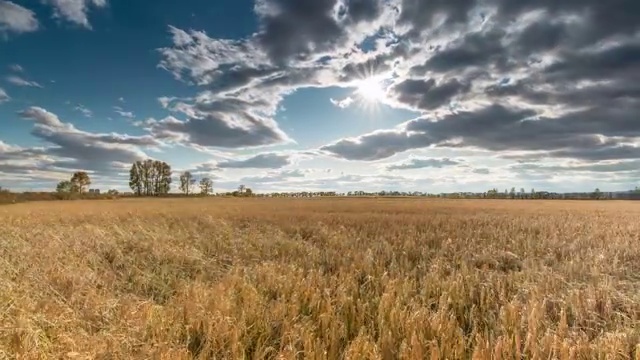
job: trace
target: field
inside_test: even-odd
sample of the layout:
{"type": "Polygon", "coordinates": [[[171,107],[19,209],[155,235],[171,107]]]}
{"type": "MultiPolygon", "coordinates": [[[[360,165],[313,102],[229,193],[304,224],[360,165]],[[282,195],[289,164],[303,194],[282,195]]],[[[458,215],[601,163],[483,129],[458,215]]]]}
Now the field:
{"type": "Polygon", "coordinates": [[[76,201],[16,204],[0,207],[0,359],[522,359],[640,359],[640,203],[605,201],[600,202],[389,199],[191,199],[76,201]]]}

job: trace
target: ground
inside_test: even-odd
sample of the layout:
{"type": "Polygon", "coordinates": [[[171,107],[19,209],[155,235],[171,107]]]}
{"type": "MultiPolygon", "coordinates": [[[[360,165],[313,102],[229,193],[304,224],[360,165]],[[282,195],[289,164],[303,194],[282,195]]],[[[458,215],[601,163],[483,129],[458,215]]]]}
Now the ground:
{"type": "Polygon", "coordinates": [[[427,199],[193,199],[146,199],[28,203],[0,206],[0,358],[153,359],[501,359],[525,358],[536,359],[640,359],[640,203],[608,201],[431,200],[427,199]]]}

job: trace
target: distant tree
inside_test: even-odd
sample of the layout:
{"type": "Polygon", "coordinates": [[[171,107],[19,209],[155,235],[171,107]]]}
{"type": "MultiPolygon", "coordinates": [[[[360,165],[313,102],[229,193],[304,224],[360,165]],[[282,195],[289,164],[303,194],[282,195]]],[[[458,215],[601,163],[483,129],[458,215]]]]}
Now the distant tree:
{"type": "Polygon", "coordinates": [[[245,192],[246,188],[246,186],[244,185],[239,185],[238,190],[239,194],[243,194],[245,192]]]}
{"type": "Polygon", "coordinates": [[[521,198],[525,198],[526,196],[526,192],[524,188],[521,188],[520,191],[520,196],[521,198]]]}
{"type": "Polygon", "coordinates": [[[56,188],[56,192],[59,193],[71,193],[73,190],[73,185],[71,181],[65,180],[66,181],[61,181],[57,184],[56,188]]]}
{"type": "Polygon", "coordinates": [[[74,173],[70,181],[72,185],[72,190],[73,192],[77,192],[82,194],[85,190],[85,188],[89,186],[91,183],[90,177],[89,177],[88,173],[87,173],[83,171],[79,171],[74,173]]]}
{"type": "Polygon", "coordinates": [[[201,194],[206,196],[211,194],[213,185],[213,183],[211,179],[207,177],[206,177],[202,179],[201,178],[199,185],[200,186],[201,194]]]}
{"type": "Polygon", "coordinates": [[[129,185],[135,195],[140,196],[144,195],[149,196],[156,196],[166,194],[170,191],[170,185],[172,181],[171,177],[172,175],[171,168],[166,162],[156,161],[149,159],[144,161],[137,161],[133,163],[130,170],[129,185]]]}
{"type": "Polygon", "coordinates": [[[111,189],[107,191],[107,194],[112,196],[119,195],[119,191],[114,189],[111,189]]]}
{"type": "Polygon", "coordinates": [[[186,171],[180,175],[180,189],[185,195],[189,195],[192,187],[194,185],[196,181],[192,174],[188,171],[186,171]]]}
{"type": "Polygon", "coordinates": [[[509,194],[511,199],[514,199],[516,196],[516,191],[515,187],[512,187],[510,192],[509,194]]]}
{"type": "Polygon", "coordinates": [[[245,188],[244,192],[244,196],[250,197],[253,196],[253,193],[252,189],[248,188],[245,188]]]}
{"type": "Polygon", "coordinates": [[[602,196],[602,194],[599,188],[596,188],[592,194],[592,198],[595,199],[600,199],[602,196]]]}

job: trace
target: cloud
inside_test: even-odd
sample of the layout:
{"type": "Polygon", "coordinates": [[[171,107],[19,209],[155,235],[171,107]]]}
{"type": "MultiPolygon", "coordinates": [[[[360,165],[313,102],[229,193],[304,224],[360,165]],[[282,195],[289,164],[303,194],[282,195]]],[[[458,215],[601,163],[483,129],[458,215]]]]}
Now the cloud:
{"type": "Polygon", "coordinates": [[[4,89],[0,88],[0,104],[4,102],[6,102],[10,100],[11,99],[4,89]]]}
{"type": "MultiPolygon", "coordinates": [[[[278,144],[290,140],[274,119],[284,97],[301,88],[318,87],[354,88],[359,80],[374,76],[384,79],[388,97],[385,102],[389,106],[413,110],[421,115],[394,128],[382,129],[355,137],[339,139],[320,148],[320,152],[353,161],[378,161],[403,152],[424,148],[482,150],[503,159],[517,152],[525,156],[601,160],[638,158],[638,122],[633,120],[640,107],[640,10],[639,2],[622,0],[615,7],[593,0],[558,3],[550,0],[516,2],[503,0],[422,1],[418,0],[371,1],[319,0],[309,4],[287,0],[258,0],[254,9],[259,26],[255,34],[242,39],[212,38],[202,31],[185,31],[171,26],[172,45],[158,50],[163,58],[159,65],[177,79],[193,86],[198,94],[190,98],[165,97],[159,100],[173,116],[149,125],[151,133],[195,146],[237,148],[278,144]],[[232,124],[247,123],[239,132],[232,124]],[[181,112],[187,119],[177,120],[181,112]]],[[[336,106],[348,108],[354,100],[355,95],[330,101],[336,106]]]]}
{"type": "Polygon", "coordinates": [[[11,75],[6,77],[6,81],[14,85],[22,87],[34,87],[43,88],[43,86],[38,83],[34,81],[32,81],[26,80],[16,75],[11,75]]]}
{"type": "Polygon", "coordinates": [[[458,161],[452,160],[448,158],[437,159],[435,158],[413,158],[406,162],[395,164],[389,165],[386,169],[391,171],[394,170],[407,170],[411,169],[434,168],[443,168],[443,167],[459,165],[461,163],[458,161]]]}
{"type": "Polygon", "coordinates": [[[234,148],[255,147],[290,142],[291,140],[278,126],[274,119],[263,116],[257,111],[251,111],[252,107],[260,107],[261,103],[235,99],[213,98],[197,99],[194,103],[178,102],[173,105],[172,110],[187,115],[187,120],[183,121],[171,116],[161,120],[152,120],[147,122],[147,128],[153,135],[206,147],[234,148]]]}
{"type": "Polygon", "coordinates": [[[291,170],[273,171],[261,176],[256,176],[244,177],[239,181],[243,183],[254,184],[259,184],[272,183],[285,182],[289,180],[294,179],[305,178],[309,172],[308,170],[294,169],[296,170],[291,170]]]}
{"type": "Polygon", "coordinates": [[[112,176],[115,170],[122,170],[119,164],[132,162],[140,159],[147,158],[146,154],[139,149],[143,147],[156,147],[162,145],[159,141],[148,135],[144,136],[133,136],[115,133],[93,133],[77,129],[73,124],[63,122],[53,113],[38,107],[31,107],[20,112],[19,115],[24,119],[35,123],[31,134],[49,144],[44,148],[22,149],[25,156],[36,154],[47,159],[47,167],[58,169],[80,169],[112,176]]]}
{"type": "Polygon", "coordinates": [[[341,100],[330,99],[331,103],[338,107],[343,109],[347,108],[351,105],[353,104],[354,100],[352,97],[347,97],[341,100]]]}
{"type": "Polygon", "coordinates": [[[477,168],[472,170],[473,173],[481,175],[487,175],[491,173],[490,169],[486,168],[477,168]]]}
{"type": "Polygon", "coordinates": [[[135,118],[135,114],[134,116],[133,112],[128,111],[124,111],[123,107],[115,106],[113,108],[116,113],[125,118],[133,119],[135,118]]]}
{"type": "Polygon", "coordinates": [[[470,90],[470,85],[462,83],[457,79],[454,78],[442,84],[437,84],[434,79],[424,80],[426,79],[407,79],[393,86],[391,89],[392,96],[396,97],[399,102],[409,105],[414,109],[429,110],[436,109],[451,102],[457,95],[465,93],[470,90]]]}
{"type": "Polygon", "coordinates": [[[74,110],[82,113],[85,117],[89,118],[93,117],[93,112],[81,104],[78,104],[78,105],[74,107],[74,110]]]}
{"type": "Polygon", "coordinates": [[[0,34],[11,32],[18,33],[32,32],[38,30],[39,27],[39,23],[34,12],[10,1],[0,0],[0,34]]]}
{"type": "Polygon", "coordinates": [[[24,68],[21,65],[17,64],[11,64],[10,66],[9,64],[9,69],[14,72],[24,72],[24,68]]]}
{"type": "Polygon", "coordinates": [[[98,8],[103,8],[107,6],[107,0],[42,0],[53,7],[53,14],[54,18],[63,19],[88,29],[92,29],[88,19],[88,13],[91,6],[98,8]]]}
{"type": "Polygon", "coordinates": [[[637,104],[611,109],[590,109],[572,112],[552,117],[541,116],[533,110],[494,104],[474,110],[452,112],[440,118],[422,117],[408,122],[393,130],[378,131],[355,138],[343,139],[325,146],[321,150],[349,160],[379,160],[407,150],[433,146],[458,148],[465,147],[473,147],[497,152],[508,151],[547,151],[549,156],[563,157],[572,152],[576,154],[582,152],[583,157],[594,151],[616,150],[634,143],[636,137],[640,137],[640,125],[634,120],[636,111],[640,110],[637,104]]]}
{"type": "Polygon", "coordinates": [[[232,168],[236,169],[245,168],[270,169],[276,169],[281,168],[290,164],[291,160],[289,154],[265,153],[266,154],[261,154],[248,158],[240,160],[229,160],[217,163],[217,168],[232,168]]]}

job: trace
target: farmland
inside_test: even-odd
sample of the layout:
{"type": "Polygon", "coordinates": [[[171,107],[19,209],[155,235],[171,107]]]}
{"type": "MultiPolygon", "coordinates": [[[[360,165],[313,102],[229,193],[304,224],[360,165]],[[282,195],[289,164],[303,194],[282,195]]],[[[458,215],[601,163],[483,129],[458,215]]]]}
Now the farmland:
{"type": "Polygon", "coordinates": [[[384,199],[128,199],[96,201],[38,202],[0,206],[0,358],[153,359],[548,359],[640,359],[640,212],[640,204],[632,202],[384,199]]]}

